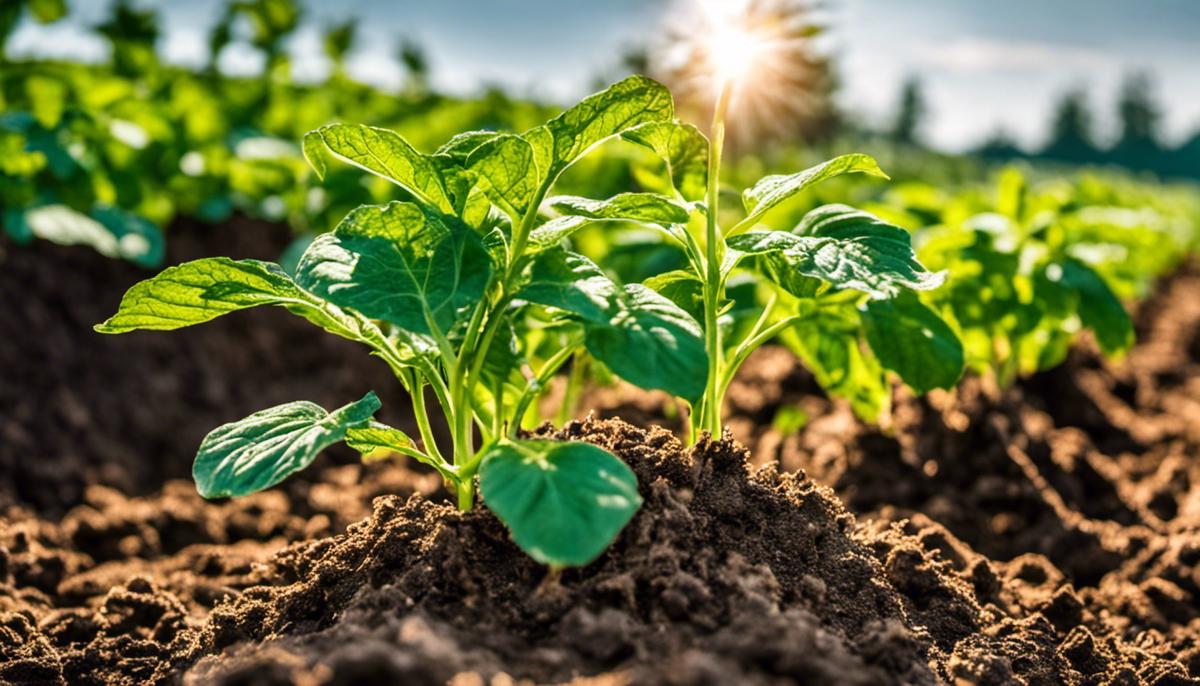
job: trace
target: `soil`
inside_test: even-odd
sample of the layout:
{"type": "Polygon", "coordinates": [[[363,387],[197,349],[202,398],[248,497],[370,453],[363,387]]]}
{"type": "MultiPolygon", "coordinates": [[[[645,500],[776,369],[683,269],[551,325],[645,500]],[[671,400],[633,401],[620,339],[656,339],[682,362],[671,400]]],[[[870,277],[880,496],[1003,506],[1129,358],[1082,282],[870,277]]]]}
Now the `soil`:
{"type": "MultiPolygon", "coordinates": [[[[915,399],[898,390],[894,412],[884,429],[859,423],[842,403],[829,401],[784,351],[767,348],[751,359],[730,392],[730,433],[686,450],[669,430],[675,410],[663,397],[619,387],[594,391],[586,401],[597,417],[538,432],[608,447],[636,470],[645,504],[611,548],[588,567],[553,574],[521,555],[485,508],[460,514],[446,502],[437,477],[400,461],[360,465],[336,450],[282,487],[244,499],[206,504],[185,479],[196,443],[214,424],[301,396],[331,407],[387,386],[387,371],[352,344],[317,335],[289,318],[234,315],[186,332],[102,338],[87,327],[110,313],[124,288],[144,274],[79,248],[0,246],[0,331],[18,331],[0,339],[0,504],[0,683],[350,684],[354,683],[805,684],[1199,684],[1200,666],[1200,271],[1185,267],[1137,310],[1139,344],[1123,361],[1103,363],[1086,343],[1061,367],[1001,392],[972,377],[956,391],[915,399]],[[806,420],[799,430],[774,421],[783,407],[800,407],[806,420]]],[[[172,260],[192,258],[215,244],[239,256],[273,257],[287,233],[244,222],[215,230],[184,226],[171,234],[172,260]]],[[[403,398],[384,395],[386,420],[403,423],[403,398]]]]}

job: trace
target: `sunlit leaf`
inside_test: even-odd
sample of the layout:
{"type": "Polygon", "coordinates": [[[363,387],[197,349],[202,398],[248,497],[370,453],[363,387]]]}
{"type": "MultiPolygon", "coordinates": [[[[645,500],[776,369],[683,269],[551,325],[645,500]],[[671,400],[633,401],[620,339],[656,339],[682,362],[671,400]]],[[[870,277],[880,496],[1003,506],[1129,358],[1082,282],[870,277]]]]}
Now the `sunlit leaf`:
{"type": "Polygon", "coordinates": [[[349,429],[366,424],[381,405],[374,393],[368,393],[364,398],[330,413],[314,403],[303,401],[292,402],[255,413],[241,420],[219,427],[207,435],[201,444],[193,466],[193,475],[199,493],[206,498],[213,498],[246,495],[274,486],[292,474],[307,467],[322,450],[342,440],[349,429]]]}
{"type": "Polygon", "coordinates": [[[491,261],[477,234],[459,221],[409,203],[395,202],[382,206],[361,206],[345,218],[332,233],[319,236],[304,254],[297,269],[297,282],[305,289],[341,307],[352,309],[370,318],[385,320],[413,333],[431,334],[435,326],[445,334],[457,319],[460,310],[477,302],[482,296],[491,271],[491,261]]]}
{"type": "Polygon", "coordinates": [[[841,205],[827,205],[810,212],[793,232],[774,231],[746,233],[729,239],[730,248],[745,255],[758,256],[756,266],[768,277],[789,292],[799,297],[812,297],[825,287],[855,289],[878,299],[892,297],[904,289],[929,290],[942,284],[943,275],[930,272],[918,262],[911,246],[911,236],[904,230],[888,224],[869,214],[841,205]]]}
{"type": "Polygon", "coordinates": [[[480,470],[480,490],[486,504],[509,528],[514,541],[535,560],[556,567],[577,566],[589,563],[602,553],[630,520],[642,503],[635,476],[627,465],[607,451],[588,443],[525,440],[494,444],[484,455],[480,470]]]}
{"type": "Polygon", "coordinates": [[[964,353],[962,344],[952,329],[933,311],[927,307],[912,293],[904,293],[892,299],[869,301],[861,313],[866,337],[872,351],[884,367],[897,373],[904,382],[920,395],[934,388],[951,389],[961,376],[964,365],[964,353]]]}
{"type": "Polygon", "coordinates": [[[325,162],[316,149],[318,140],[331,152],[346,161],[389,180],[406,189],[421,201],[447,214],[454,213],[454,205],[434,161],[416,150],[398,134],[390,130],[362,125],[331,124],[306,134],[303,148],[306,156],[319,175],[325,175],[325,162]]]}
{"type": "Polygon", "coordinates": [[[843,174],[857,172],[881,178],[887,178],[873,158],[864,154],[843,155],[803,171],[788,175],[774,175],[765,177],[743,192],[743,203],[748,216],[732,231],[737,232],[739,227],[749,227],[770,210],[801,191],[820,182],[843,174]]]}
{"type": "Polygon", "coordinates": [[[666,163],[668,174],[674,187],[685,199],[694,201],[703,199],[706,191],[708,154],[708,140],[695,126],[673,122],[647,122],[623,133],[622,138],[651,149],[666,163]]]}

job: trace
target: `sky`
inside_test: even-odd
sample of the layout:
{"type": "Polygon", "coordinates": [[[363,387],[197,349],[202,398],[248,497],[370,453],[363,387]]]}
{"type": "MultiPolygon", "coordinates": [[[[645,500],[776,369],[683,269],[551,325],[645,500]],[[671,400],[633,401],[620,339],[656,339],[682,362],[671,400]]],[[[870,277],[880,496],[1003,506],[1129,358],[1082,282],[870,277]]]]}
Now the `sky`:
{"type": "MultiPolygon", "coordinates": [[[[822,46],[834,55],[842,85],[841,105],[871,124],[882,124],[894,109],[902,81],[911,73],[921,76],[930,113],[923,132],[931,144],[950,151],[968,149],[1001,129],[1028,147],[1043,142],[1054,98],[1067,89],[1087,88],[1101,134],[1112,135],[1112,110],[1121,79],[1135,70],[1152,72],[1169,140],[1181,140],[1200,128],[1200,0],[824,0],[831,29],[822,46]]],[[[465,95],[490,85],[503,85],[520,94],[568,102],[594,89],[600,79],[619,77],[621,54],[650,40],[680,0],[340,0],[333,2],[306,1],[308,20],[291,44],[297,75],[318,78],[328,69],[320,50],[320,28],[354,16],[360,19],[359,44],[348,65],[354,75],[388,87],[399,83],[402,73],[394,58],[399,41],[410,38],[424,47],[430,62],[434,87],[465,95]]],[[[74,15],[66,22],[44,27],[25,22],[9,42],[11,52],[97,59],[104,57],[104,45],[86,29],[106,15],[109,0],[70,0],[74,15]]],[[[204,59],[207,32],[219,15],[224,0],[136,0],[139,5],[160,8],[165,24],[164,53],[173,62],[196,65],[204,59]]],[[[221,65],[232,71],[254,71],[261,59],[245,45],[228,48],[221,65]]]]}

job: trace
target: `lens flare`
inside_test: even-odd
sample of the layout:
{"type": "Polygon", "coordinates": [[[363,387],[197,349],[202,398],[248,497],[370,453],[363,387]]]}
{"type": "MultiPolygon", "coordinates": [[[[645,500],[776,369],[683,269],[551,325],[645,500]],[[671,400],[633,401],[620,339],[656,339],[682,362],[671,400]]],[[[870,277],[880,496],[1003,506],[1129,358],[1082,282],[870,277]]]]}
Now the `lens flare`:
{"type": "Polygon", "coordinates": [[[832,70],[813,42],[821,31],[812,8],[806,0],[683,0],[673,7],[662,35],[664,39],[648,53],[648,73],[667,84],[676,94],[682,116],[703,126],[719,92],[727,81],[733,84],[733,97],[728,116],[731,148],[748,148],[778,138],[816,138],[829,128],[835,117],[831,97],[833,86],[832,70]]]}

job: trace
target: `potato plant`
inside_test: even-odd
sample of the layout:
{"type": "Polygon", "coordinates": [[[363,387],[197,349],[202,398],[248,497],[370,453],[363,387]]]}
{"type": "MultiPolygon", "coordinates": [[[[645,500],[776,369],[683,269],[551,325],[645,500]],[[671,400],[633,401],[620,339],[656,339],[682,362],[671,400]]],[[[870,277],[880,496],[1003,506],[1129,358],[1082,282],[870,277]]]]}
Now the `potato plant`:
{"type": "Polygon", "coordinates": [[[716,104],[710,140],[694,126],[675,122],[648,122],[623,133],[622,138],[651,150],[664,161],[663,193],[627,193],[603,202],[576,198],[551,198],[547,204],[563,216],[551,223],[574,227],[578,221],[620,219],[656,227],[685,254],[685,267],[652,276],[644,282],[702,322],[709,365],[702,394],[683,398],[692,404],[691,423],[693,439],[703,431],[720,435],[723,398],[739,366],[761,345],[777,338],[797,354],[829,393],[848,398],[860,416],[877,419],[890,404],[889,369],[917,392],[954,387],[963,369],[963,349],[953,329],[915,295],[940,286],[944,275],[929,271],[915,258],[909,233],[870,214],[842,204],[820,205],[784,231],[775,210],[824,180],[855,173],[887,179],[871,156],[847,154],[792,174],[768,175],[741,191],[742,209],[728,226],[722,227],[720,174],[725,118],[732,87],[727,81],[716,104]]]}
{"type": "Polygon", "coordinates": [[[330,233],[317,237],[300,258],[294,278],[272,263],[216,257],[181,264],[131,288],[114,316],[96,328],[103,333],[180,328],[255,305],[279,305],[335,334],[364,343],[387,363],[412,397],[421,443],[371,418],[380,405],[373,393],[332,413],[305,401],[274,407],[215,430],[202,443],[193,469],[199,491],[206,497],[237,496],[270,487],[311,462],[320,450],[342,439],[365,454],[384,447],[434,466],[456,491],[460,508],[472,507],[475,476],[490,508],[510,527],[515,541],[535,559],[553,565],[583,564],[599,554],[641,504],[633,474],[619,459],[592,445],[521,439],[517,430],[539,388],[580,348],[634,384],[698,398],[707,369],[702,330],[693,318],[667,298],[640,284],[617,285],[589,260],[558,245],[571,229],[561,222],[541,223],[539,207],[561,173],[598,143],[645,122],[669,122],[674,114],[670,95],[657,83],[635,76],[589,98],[555,118],[520,135],[473,131],[455,137],[431,155],[420,153],[394,132],[360,125],[332,124],[306,135],[303,149],[319,175],[325,173],[330,155],[400,185],[410,200],[358,207],[330,233]],[[435,440],[424,389],[429,388],[448,423],[452,449],[445,455],[435,440]],[[542,360],[536,353],[555,350],[542,360]]]}

